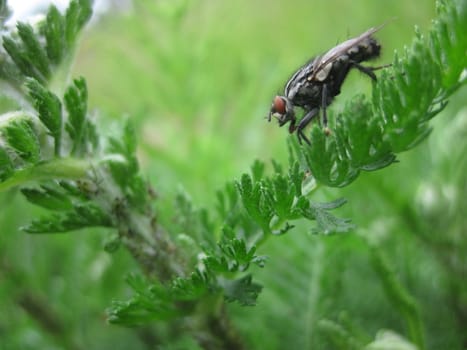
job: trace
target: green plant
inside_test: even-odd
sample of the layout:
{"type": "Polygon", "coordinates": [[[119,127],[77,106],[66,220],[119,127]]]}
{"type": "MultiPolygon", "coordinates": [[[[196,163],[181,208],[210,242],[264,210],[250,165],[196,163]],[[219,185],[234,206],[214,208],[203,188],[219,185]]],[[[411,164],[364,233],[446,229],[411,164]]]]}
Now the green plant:
{"type": "MultiPolygon", "coordinates": [[[[143,272],[129,275],[127,281],[134,293],[127,301],[114,301],[108,310],[108,322],[128,326],[140,326],[155,323],[160,343],[175,343],[182,330],[194,338],[200,347],[210,349],[239,349],[247,347],[230,316],[227,303],[235,302],[243,306],[254,306],[263,288],[256,279],[257,268],[267,267],[268,259],[260,253],[267,242],[292,234],[295,226],[314,221],[309,233],[320,235],[349,232],[356,228],[349,220],[337,217],[331,211],[347,203],[344,199],[321,202],[314,198],[319,188],[348,186],[364,171],[375,171],[396,163],[396,155],[413,148],[428,136],[431,129],[428,122],[446,106],[448,98],[466,83],[462,73],[467,65],[465,28],[467,8],[464,2],[439,2],[438,17],[427,37],[417,32],[412,45],[394,59],[392,68],[384,71],[373,89],[371,102],[359,94],[348,102],[342,112],[330,114],[332,134],[327,136],[317,124],[310,131],[311,146],[301,145],[293,138],[288,139],[289,162],[286,166],[275,160],[268,172],[264,162],[255,160],[250,171],[217,192],[215,209],[198,209],[184,192],[178,195],[172,210],[176,212],[170,226],[162,224],[154,207],[155,195],[151,185],[140,172],[136,151],[137,137],[131,123],[127,122],[118,136],[101,134],[88,110],[88,92],[85,78],[74,79],[64,91],[53,91],[52,77],[69,58],[78,32],[90,17],[90,2],[82,0],[72,2],[64,16],[54,7],[50,8],[46,20],[37,29],[25,24],[18,24],[17,33],[3,36],[2,78],[31,108],[6,112],[0,122],[0,190],[19,188],[28,201],[48,210],[48,214],[23,227],[25,231],[33,234],[66,232],[97,227],[112,229],[104,248],[110,253],[123,246],[134,258],[143,272]]],[[[339,348],[388,348],[395,340],[400,348],[426,348],[421,315],[417,303],[392,270],[380,242],[362,233],[358,239],[370,248],[373,266],[389,299],[407,324],[406,337],[384,333],[372,341],[370,334],[361,335],[345,316],[339,322],[320,320],[319,327],[339,348]]]]}

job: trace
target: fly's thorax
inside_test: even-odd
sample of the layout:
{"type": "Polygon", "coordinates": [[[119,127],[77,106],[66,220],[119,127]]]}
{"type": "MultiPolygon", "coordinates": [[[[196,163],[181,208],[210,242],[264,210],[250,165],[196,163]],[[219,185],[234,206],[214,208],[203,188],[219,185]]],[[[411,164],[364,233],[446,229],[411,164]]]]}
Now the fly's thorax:
{"type": "Polygon", "coordinates": [[[309,105],[313,107],[319,106],[321,102],[322,90],[322,83],[315,81],[308,81],[301,86],[296,93],[293,100],[294,104],[298,106],[302,106],[309,105]]]}
{"type": "Polygon", "coordinates": [[[315,66],[316,68],[317,61],[319,60],[319,56],[311,59],[305,64],[296,71],[288,81],[284,89],[284,94],[289,100],[294,100],[296,94],[302,89],[303,85],[307,84],[307,79],[313,72],[315,66]]]}

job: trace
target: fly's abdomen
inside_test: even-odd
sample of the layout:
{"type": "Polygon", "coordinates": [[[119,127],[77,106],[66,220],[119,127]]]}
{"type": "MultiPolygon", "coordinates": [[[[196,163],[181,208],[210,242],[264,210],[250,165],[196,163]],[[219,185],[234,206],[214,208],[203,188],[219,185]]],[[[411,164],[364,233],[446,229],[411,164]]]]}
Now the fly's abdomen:
{"type": "Polygon", "coordinates": [[[353,46],[348,49],[347,54],[350,60],[354,61],[358,63],[376,58],[380,55],[381,47],[377,40],[372,37],[368,37],[363,40],[356,45],[353,46]]]}

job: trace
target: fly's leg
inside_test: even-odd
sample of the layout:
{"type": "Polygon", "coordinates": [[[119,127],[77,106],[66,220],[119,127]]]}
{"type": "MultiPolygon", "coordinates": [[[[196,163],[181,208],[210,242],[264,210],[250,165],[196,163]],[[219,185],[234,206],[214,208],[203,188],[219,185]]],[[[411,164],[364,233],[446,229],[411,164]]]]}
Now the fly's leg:
{"type": "Polygon", "coordinates": [[[289,133],[291,133],[292,134],[296,129],[296,125],[295,127],[296,122],[296,118],[294,117],[290,120],[289,129],[289,133]]]}
{"type": "Polygon", "coordinates": [[[327,121],[328,123],[326,110],[327,104],[327,84],[324,84],[322,90],[322,99],[321,104],[323,119],[323,124],[324,128],[327,128],[327,121]]]}
{"type": "Polygon", "coordinates": [[[306,136],[304,132],[305,127],[307,126],[318,113],[319,112],[319,108],[314,108],[306,113],[306,115],[301,119],[296,128],[297,134],[298,139],[300,144],[302,144],[302,138],[308,145],[312,145],[311,144],[309,140],[306,136]]]}
{"type": "Polygon", "coordinates": [[[351,62],[352,66],[354,67],[371,78],[374,82],[375,81],[377,80],[376,76],[373,71],[389,67],[391,66],[391,64],[374,67],[369,67],[363,66],[356,62],[352,61],[351,62]]]}
{"type": "Polygon", "coordinates": [[[376,76],[373,71],[372,67],[366,67],[356,63],[354,63],[353,66],[363,73],[370,77],[373,81],[375,81],[377,80],[376,76]]]}

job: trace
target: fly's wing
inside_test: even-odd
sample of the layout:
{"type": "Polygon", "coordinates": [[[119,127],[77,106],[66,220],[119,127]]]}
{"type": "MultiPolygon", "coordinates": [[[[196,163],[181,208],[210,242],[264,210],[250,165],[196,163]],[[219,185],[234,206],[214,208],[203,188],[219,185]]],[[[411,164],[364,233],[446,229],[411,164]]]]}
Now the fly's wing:
{"type": "Polygon", "coordinates": [[[333,62],[340,56],[354,46],[357,45],[366,39],[370,37],[384,26],[384,24],[375,28],[371,28],[357,37],[346,41],[340,44],[326,52],[316,64],[312,73],[308,78],[310,80],[314,80],[319,72],[325,68],[329,64],[333,62]]]}

